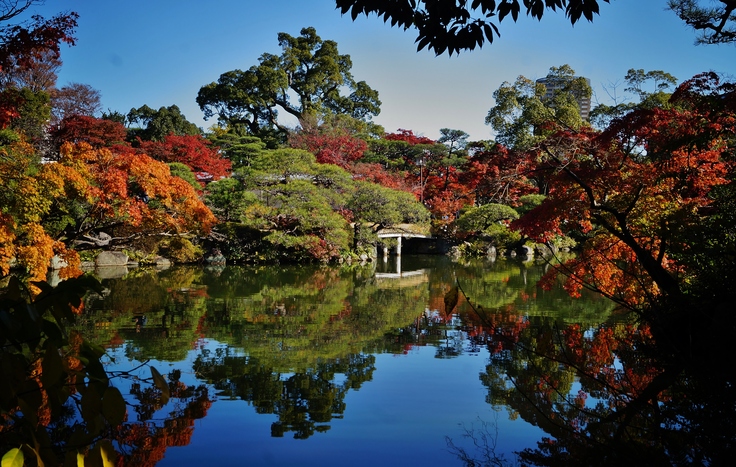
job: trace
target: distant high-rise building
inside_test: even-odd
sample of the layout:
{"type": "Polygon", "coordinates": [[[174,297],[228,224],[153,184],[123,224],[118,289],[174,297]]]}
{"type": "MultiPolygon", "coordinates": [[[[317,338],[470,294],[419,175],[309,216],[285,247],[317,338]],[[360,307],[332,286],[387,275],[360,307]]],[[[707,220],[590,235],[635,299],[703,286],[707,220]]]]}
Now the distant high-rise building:
{"type": "MultiPolygon", "coordinates": [[[[546,91],[544,99],[551,99],[555,91],[556,91],[562,88],[566,85],[566,81],[561,80],[548,77],[537,79],[536,82],[546,85],[546,91]]],[[[590,96],[577,95],[576,98],[580,111],[580,115],[584,120],[588,120],[591,108],[591,101],[590,96]]],[[[588,84],[590,87],[590,81],[588,78],[584,78],[588,84]]],[[[576,79],[580,77],[575,77],[576,79]]]]}

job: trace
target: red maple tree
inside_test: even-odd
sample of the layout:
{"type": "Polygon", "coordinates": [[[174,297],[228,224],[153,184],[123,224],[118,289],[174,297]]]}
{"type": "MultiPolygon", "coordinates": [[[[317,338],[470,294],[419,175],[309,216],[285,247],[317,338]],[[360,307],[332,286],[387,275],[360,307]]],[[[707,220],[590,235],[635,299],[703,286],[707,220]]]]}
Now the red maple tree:
{"type": "Polygon", "coordinates": [[[231,170],[231,164],[229,160],[223,157],[217,147],[200,135],[178,135],[170,134],[162,141],[138,141],[139,151],[157,160],[164,162],[179,162],[188,166],[196,173],[205,173],[211,175],[216,180],[228,175],[231,170]]]}
{"type": "Polygon", "coordinates": [[[412,130],[402,129],[398,129],[397,132],[384,135],[384,139],[388,140],[399,141],[405,141],[411,145],[426,144],[435,144],[436,142],[430,138],[423,136],[415,135],[412,130]]]}
{"type": "Polygon", "coordinates": [[[289,139],[289,145],[294,148],[307,150],[315,155],[317,162],[324,163],[334,164],[344,168],[348,168],[350,164],[361,158],[368,147],[367,143],[363,140],[349,133],[347,130],[339,128],[331,129],[318,129],[307,129],[294,134],[289,139]]]}
{"type": "MultiPolygon", "coordinates": [[[[8,74],[29,68],[37,61],[46,58],[59,59],[61,44],[75,45],[75,39],[73,35],[77,24],[78,15],[74,11],[47,19],[40,16],[33,16],[31,21],[27,23],[0,26],[0,73],[8,74]]],[[[23,103],[16,90],[11,88],[0,91],[0,128],[5,128],[14,119],[19,117],[18,110],[23,103]]],[[[22,7],[12,8],[7,12],[7,16],[1,19],[6,21],[21,13],[26,9],[22,7]]]]}
{"type": "Polygon", "coordinates": [[[56,129],[52,130],[51,135],[56,147],[59,148],[64,142],[77,143],[86,143],[95,148],[109,147],[117,145],[126,145],[127,130],[122,123],[109,120],[96,118],[91,116],[73,115],[62,120],[56,129]]]}
{"type": "Polygon", "coordinates": [[[591,287],[632,310],[639,310],[663,294],[675,300],[683,296],[683,285],[693,278],[692,269],[686,266],[687,236],[719,211],[714,202],[716,189],[729,185],[734,173],[734,160],[730,152],[736,125],[736,86],[730,83],[722,84],[714,73],[708,73],[683,83],[672,96],[669,108],[639,109],[614,122],[603,133],[592,130],[562,131],[548,138],[530,154],[549,164],[552,182],[548,197],[542,204],[514,223],[525,234],[542,242],[554,234],[576,232],[590,237],[584,252],[574,260],[556,269],[567,277],[566,286],[574,295],[582,286],[591,287]]]}

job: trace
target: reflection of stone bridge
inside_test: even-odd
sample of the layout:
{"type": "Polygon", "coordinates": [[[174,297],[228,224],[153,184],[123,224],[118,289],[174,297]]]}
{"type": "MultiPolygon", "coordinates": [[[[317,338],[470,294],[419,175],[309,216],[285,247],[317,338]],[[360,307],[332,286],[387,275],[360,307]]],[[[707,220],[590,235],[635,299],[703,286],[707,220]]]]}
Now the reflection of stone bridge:
{"type": "MultiPolygon", "coordinates": [[[[379,285],[379,288],[400,288],[416,286],[429,281],[429,269],[421,269],[409,271],[402,271],[401,256],[397,255],[395,258],[395,272],[375,272],[374,275],[379,285]]],[[[388,262],[388,257],[384,255],[384,262],[388,262]]]]}
{"type": "Polygon", "coordinates": [[[379,289],[398,289],[415,287],[422,284],[429,282],[428,270],[419,270],[403,273],[394,274],[392,273],[375,273],[376,282],[379,289]]]}
{"type": "MultiPolygon", "coordinates": [[[[388,228],[382,229],[377,232],[377,236],[380,238],[397,238],[397,243],[395,252],[397,256],[401,256],[402,240],[404,238],[432,238],[428,226],[426,226],[415,224],[398,224],[388,228]]],[[[388,250],[384,245],[383,250],[384,257],[388,255],[388,250]]]]}

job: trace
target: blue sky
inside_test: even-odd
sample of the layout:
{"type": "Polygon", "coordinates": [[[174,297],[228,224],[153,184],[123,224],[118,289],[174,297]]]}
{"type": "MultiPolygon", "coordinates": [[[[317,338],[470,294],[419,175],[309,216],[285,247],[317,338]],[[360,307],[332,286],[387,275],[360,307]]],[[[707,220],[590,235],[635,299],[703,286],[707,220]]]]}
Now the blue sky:
{"type": "Polygon", "coordinates": [[[351,21],[350,16],[342,16],[331,0],[128,0],[122,3],[103,0],[48,0],[44,6],[34,8],[34,12],[49,16],[62,11],[76,11],[80,15],[76,46],[62,50],[63,65],[57,85],[75,82],[88,84],[101,91],[103,108],[127,113],[132,107],[178,105],[189,120],[207,129],[215,120],[205,121],[195,101],[198,90],[229,70],[250,68],[264,52],[279,54],[277,34],[283,31],[297,37],[302,27],[313,26],[322,38],[336,41],[340,52],[352,56],[354,77],[379,91],[383,111],[374,120],[390,132],[402,128],[436,139],[440,128],[464,129],[475,140],[492,138],[491,128],[484,124],[485,115],[493,105],[492,93],[505,81],[513,82],[519,74],[534,79],[545,76],[550,67],[569,64],[578,74],[590,78],[596,100],[610,102],[605,92],[618,82],[621,96],[624,76],[629,68],[667,71],[683,81],[700,72],[712,70],[736,76],[736,45],[694,46],[695,35],[672,13],[665,10],[666,0],[612,0],[611,4],[601,3],[601,15],[592,23],[583,22],[572,27],[562,15],[549,14],[540,22],[522,17],[517,24],[507,19],[500,27],[502,37],[478,50],[451,57],[416,50],[414,32],[391,28],[375,16],[351,21]]]}

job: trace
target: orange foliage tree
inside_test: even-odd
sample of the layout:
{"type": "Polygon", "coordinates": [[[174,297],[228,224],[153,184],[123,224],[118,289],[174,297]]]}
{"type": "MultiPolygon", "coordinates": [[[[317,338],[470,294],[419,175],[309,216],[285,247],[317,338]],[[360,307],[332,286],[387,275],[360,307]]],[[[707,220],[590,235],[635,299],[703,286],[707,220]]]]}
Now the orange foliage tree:
{"type": "Polygon", "coordinates": [[[214,216],[187,182],[170,174],[168,166],[147,156],[129,151],[116,154],[105,148],[94,149],[87,144],[74,145],[67,143],[61,148],[59,161],[33,168],[29,160],[31,149],[22,142],[2,149],[7,155],[0,164],[0,171],[15,174],[2,180],[3,191],[2,202],[3,209],[1,234],[4,240],[0,249],[2,274],[7,274],[13,258],[27,270],[32,280],[44,280],[51,256],[60,254],[72,270],[79,264],[78,255],[69,248],[129,246],[162,235],[205,234],[215,222],[214,216]]]}
{"type": "Polygon", "coordinates": [[[87,176],[89,181],[88,190],[89,201],[83,206],[82,214],[76,217],[73,229],[66,229],[65,240],[70,241],[104,231],[113,236],[113,240],[124,242],[141,237],[159,234],[207,233],[216,219],[199,198],[193,187],[180,178],[171,176],[168,166],[145,155],[129,151],[116,154],[106,149],[93,149],[87,145],[75,145],[68,144],[62,147],[59,166],[76,168],[87,176]]]}
{"type": "MultiPolygon", "coordinates": [[[[736,127],[736,87],[731,83],[721,84],[715,74],[705,74],[684,83],[672,96],[670,109],[639,109],[614,122],[604,131],[583,130],[575,132],[562,131],[548,138],[533,151],[535,157],[545,160],[553,170],[551,187],[548,198],[539,206],[516,222],[515,226],[531,237],[544,242],[552,234],[577,232],[590,238],[583,254],[555,270],[565,273],[567,289],[575,295],[583,286],[593,288],[629,309],[640,312],[665,296],[675,303],[685,298],[684,285],[696,279],[699,268],[695,260],[696,253],[689,241],[692,233],[722,217],[726,209],[725,198],[731,199],[734,170],[733,146],[736,127]]],[[[719,233],[713,230],[701,233],[717,241],[719,233]]]]}
{"type": "Polygon", "coordinates": [[[27,268],[30,280],[44,280],[50,258],[57,252],[70,264],[72,271],[79,262],[77,256],[67,250],[66,245],[51,236],[45,229],[43,223],[44,217],[52,208],[54,198],[61,196],[63,188],[54,177],[58,176],[63,177],[62,171],[55,173],[47,169],[34,174],[32,159],[34,151],[30,145],[21,141],[0,147],[0,206],[2,210],[0,216],[0,275],[7,275],[13,260],[27,268]]]}

